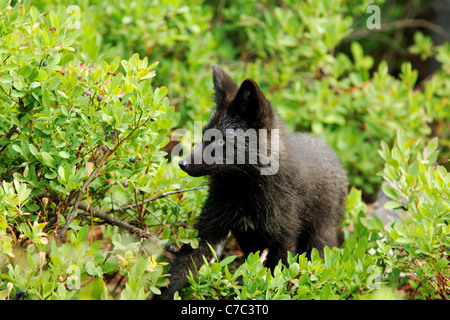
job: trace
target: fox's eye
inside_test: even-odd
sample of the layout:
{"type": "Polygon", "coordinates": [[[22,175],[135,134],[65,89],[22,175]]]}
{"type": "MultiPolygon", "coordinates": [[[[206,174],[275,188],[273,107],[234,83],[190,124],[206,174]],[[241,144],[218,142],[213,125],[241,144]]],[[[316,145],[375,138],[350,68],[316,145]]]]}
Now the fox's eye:
{"type": "Polygon", "coordinates": [[[223,139],[219,139],[218,142],[219,145],[221,146],[225,144],[225,140],[223,139]]]}

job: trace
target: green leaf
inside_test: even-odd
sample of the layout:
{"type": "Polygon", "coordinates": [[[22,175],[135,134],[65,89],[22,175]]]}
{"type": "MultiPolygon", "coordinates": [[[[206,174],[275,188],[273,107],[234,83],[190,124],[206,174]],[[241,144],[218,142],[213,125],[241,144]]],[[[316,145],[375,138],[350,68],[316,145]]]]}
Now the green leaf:
{"type": "Polygon", "coordinates": [[[168,239],[171,233],[171,229],[167,226],[165,226],[163,232],[163,237],[164,239],[168,239]]]}
{"type": "Polygon", "coordinates": [[[63,158],[67,159],[71,156],[70,155],[69,153],[65,151],[61,151],[60,153],[59,151],[59,155],[63,158]]]}
{"type": "Polygon", "coordinates": [[[77,297],[81,300],[96,300],[107,299],[109,295],[108,289],[106,285],[101,277],[96,277],[86,285],[82,287],[77,297]]]}
{"type": "Polygon", "coordinates": [[[31,153],[35,156],[37,156],[39,153],[35,146],[31,144],[30,143],[29,148],[31,153]]]}
{"type": "Polygon", "coordinates": [[[10,6],[10,0],[1,0],[0,3],[0,11],[3,11],[9,4],[10,6]]]}
{"type": "Polygon", "coordinates": [[[318,250],[315,248],[314,247],[311,251],[311,260],[312,262],[316,261],[321,260],[318,250]]]}
{"type": "Polygon", "coordinates": [[[56,89],[61,81],[60,77],[57,75],[48,80],[47,89],[48,91],[52,91],[52,90],[56,89]]]}
{"type": "Polygon", "coordinates": [[[46,89],[45,89],[42,95],[42,103],[44,107],[48,112],[50,108],[50,94],[48,90],[46,89]]]}
{"type": "Polygon", "coordinates": [[[100,249],[102,245],[102,242],[98,240],[96,241],[93,243],[92,242],[91,249],[95,251],[96,251],[100,249]]]}
{"type": "Polygon", "coordinates": [[[85,239],[89,231],[89,225],[85,225],[78,231],[77,238],[78,241],[83,242],[85,239]]]}
{"type": "Polygon", "coordinates": [[[34,128],[34,132],[35,136],[39,137],[40,138],[48,138],[51,136],[42,131],[36,128],[34,128]]]}
{"type": "Polygon", "coordinates": [[[192,248],[194,249],[198,248],[199,244],[198,239],[194,238],[192,239],[190,239],[189,242],[192,248]]]}
{"type": "Polygon", "coordinates": [[[395,189],[387,185],[382,185],[382,189],[385,194],[389,197],[394,200],[400,201],[396,191],[395,189]]]}
{"type": "Polygon", "coordinates": [[[368,229],[371,231],[380,232],[384,232],[384,227],[383,223],[379,217],[375,215],[371,215],[370,217],[366,218],[362,218],[360,219],[362,224],[368,229]]]}
{"type": "Polygon", "coordinates": [[[112,273],[116,272],[119,266],[119,260],[117,256],[115,255],[111,255],[105,262],[105,264],[103,270],[104,273],[112,273]]]}
{"type": "Polygon", "coordinates": [[[58,19],[56,15],[52,10],[49,15],[52,25],[52,27],[57,28],[59,27],[59,23],[58,19]]]}
{"type": "Polygon", "coordinates": [[[446,268],[449,263],[449,260],[446,258],[442,258],[438,260],[435,265],[434,268],[435,271],[438,271],[442,269],[446,268]]]}
{"type": "Polygon", "coordinates": [[[435,158],[437,154],[436,151],[438,147],[438,138],[436,137],[429,141],[427,145],[424,149],[423,152],[423,156],[424,160],[428,160],[431,162],[435,161],[435,158]],[[433,158],[432,156],[433,154],[433,158]]]}
{"type": "Polygon", "coordinates": [[[58,173],[61,179],[65,182],[66,180],[64,167],[60,166],[58,169],[58,173]]]}
{"type": "Polygon", "coordinates": [[[289,274],[291,278],[295,278],[299,273],[300,271],[300,267],[298,263],[294,263],[289,266],[289,274]]]}
{"type": "Polygon", "coordinates": [[[416,141],[416,139],[410,139],[406,141],[403,145],[404,146],[401,146],[403,152],[407,152],[405,151],[412,146],[416,141]]]}
{"type": "MultiPolygon", "coordinates": [[[[103,262],[105,259],[105,254],[104,250],[97,250],[95,254],[93,262],[99,264],[103,263],[103,262]]],[[[101,242],[99,240],[100,244],[101,246],[101,242]]],[[[94,251],[96,250],[91,249],[93,248],[90,249],[94,251]]]]}
{"type": "Polygon", "coordinates": [[[167,87],[162,87],[160,88],[156,88],[154,92],[153,101],[155,104],[159,104],[162,99],[166,96],[167,92],[168,92],[167,87]]]}
{"type": "Polygon", "coordinates": [[[19,153],[23,156],[24,156],[24,154],[20,146],[18,145],[12,145],[12,149],[19,153]]]}
{"type": "Polygon", "coordinates": [[[93,261],[90,261],[86,263],[85,267],[86,271],[89,275],[99,277],[102,275],[102,271],[100,267],[96,265],[93,261]]]}
{"type": "Polygon", "coordinates": [[[53,172],[48,172],[45,174],[45,178],[51,180],[56,178],[57,177],[57,173],[53,172]]]}
{"type": "Polygon", "coordinates": [[[56,164],[55,159],[49,153],[45,152],[41,152],[42,160],[43,158],[43,163],[50,167],[55,168],[56,164]]]}
{"type": "Polygon", "coordinates": [[[403,207],[399,202],[393,201],[389,201],[385,203],[384,208],[388,210],[395,209],[393,210],[402,209],[403,207]]]}
{"type": "Polygon", "coordinates": [[[41,86],[41,83],[36,81],[35,81],[31,83],[29,87],[29,90],[31,90],[40,86],[41,86]]]}
{"type": "Polygon", "coordinates": [[[160,289],[158,289],[158,288],[154,286],[150,286],[150,290],[151,290],[153,294],[160,295],[161,293],[160,289]]]}
{"type": "Polygon", "coordinates": [[[308,272],[304,272],[299,279],[298,284],[299,287],[302,286],[307,283],[309,279],[308,272]]]}
{"type": "Polygon", "coordinates": [[[223,267],[233,262],[237,257],[238,256],[227,256],[227,257],[223,259],[220,261],[220,265],[223,267]]]}

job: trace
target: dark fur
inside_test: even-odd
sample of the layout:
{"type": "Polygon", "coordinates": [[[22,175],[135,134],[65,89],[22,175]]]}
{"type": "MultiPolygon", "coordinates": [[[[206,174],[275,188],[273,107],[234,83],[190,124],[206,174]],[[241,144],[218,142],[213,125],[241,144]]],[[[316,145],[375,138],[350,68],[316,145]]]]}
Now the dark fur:
{"type": "Polygon", "coordinates": [[[260,164],[193,164],[192,158],[195,152],[200,152],[211,142],[205,141],[180,162],[180,167],[192,176],[209,175],[209,193],[198,222],[196,226],[201,240],[199,248],[194,250],[188,245],[184,245],[180,250],[170,269],[170,283],[160,298],[165,299],[172,299],[175,292],[182,288],[187,282],[186,276],[195,264],[198,269],[203,262],[202,255],[211,254],[206,242],[213,246],[225,240],[230,230],[236,238],[245,254],[269,248],[266,265],[273,269],[281,258],[285,264],[288,250],[294,254],[306,252],[309,254],[312,248],[317,248],[322,255],[324,246],[339,246],[339,236],[338,225],[343,213],[347,191],[347,180],[345,171],[334,152],[320,139],[304,133],[287,133],[279,119],[255,82],[250,79],[245,80],[240,87],[218,66],[213,66],[213,75],[216,107],[205,129],[216,128],[225,133],[226,128],[280,129],[279,172],[274,175],[261,175],[259,171],[260,164]]]}

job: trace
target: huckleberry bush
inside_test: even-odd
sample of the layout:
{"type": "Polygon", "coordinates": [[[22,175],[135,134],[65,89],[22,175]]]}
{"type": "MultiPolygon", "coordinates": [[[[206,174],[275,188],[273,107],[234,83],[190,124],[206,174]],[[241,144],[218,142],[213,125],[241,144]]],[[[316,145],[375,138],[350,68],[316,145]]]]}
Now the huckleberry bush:
{"type": "MultiPolygon", "coordinates": [[[[141,298],[151,293],[140,291],[151,282],[151,291],[157,292],[158,283],[164,281],[161,264],[155,260],[161,250],[153,250],[144,256],[135,255],[146,251],[139,242],[121,261],[110,257],[120,255],[112,252],[106,254],[100,247],[101,243],[93,240],[92,227],[90,241],[85,241],[89,227],[75,217],[86,219],[92,226],[103,221],[101,210],[118,210],[112,219],[125,220],[132,232],[153,224],[150,220],[154,219],[163,227],[160,216],[165,215],[164,222],[176,226],[179,215],[170,216],[170,212],[182,210],[173,200],[157,207],[141,205],[136,218],[141,224],[123,217],[129,199],[139,198],[140,204],[147,198],[173,187],[179,188],[183,178],[163,157],[165,153],[161,150],[169,140],[167,136],[173,111],[168,102],[166,88],[152,86],[156,63],[149,64],[147,58],[140,59],[137,54],[126,60],[99,61],[95,64],[87,64],[72,46],[82,32],[66,29],[67,16],[64,9],[41,15],[35,7],[25,8],[19,4],[9,7],[2,2],[2,23],[0,81],[1,110],[0,125],[2,136],[0,147],[2,185],[0,194],[1,259],[2,283],[14,283],[12,291],[6,291],[7,297],[20,290],[27,290],[30,299],[73,298],[84,290],[78,285],[89,276],[96,279],[92,286],[105,288],[102,278],[103,273],[116,273],[119,267],[124,266],[123,276],[132,271],[135,264],[143,264],[146,271],[139,276],[152,274],[153,280],[147,277],[142,285],[132,295],[141,298]],[[65,236],[65,229],[82,230],[75,239],[69,233],[62,247],[57,246],[55,236],[60,240],[65,236]],[[132,157],[138,158],[134,163],[126,160],[132,157]]],[[[177,241],[186,241],[181,231],[177,241]]],[[[152,233],[142,230],[150,238],[152,233]]],[[[170,236],[165,233],[161,240],[170,236]]]]}
{"type": "MultiPolygon", "coordinates": [[[[194,143],[195,121],[207,121],[212,105],[211,64],[223,63],[235,79],[255,78],[289,130],[308,131],[325,139],[336,151],[347,170],[351,186],[342,227],[346,238],[341,248],[325,249],[323,257],[290,256],[287,265],[279,264],[272,273],[264,267],[264,252],[236,258],[233,247],[225,247],[225,257],[216,256],[190,275],[190,285],[177,294],[179,298],[216,299],[369,299],[375,298],[444,299],[449,295],[448,239],[449,185],[448,163],[450,110],[448,106],[450,46],[446,43],[437,47],[423,31],[415,33],[413,44],[403,50],[424,60],[433,57],[443,65],[436,73],[421,82],[417,71],[405,60],[387,61],[370,54],[375,44],[369,39],[348,40],[355,29],[366,29],[368,1],[258,1],[237,0],[221,6],[214,1],[72,1],[68,7],[65,1],[0,1],[0,299],[145,299],[158,294],[165,284],[169,252],[185,243],[198,246],[195,222],[204,200],[204,179],[188,177],[176,164],[194,143]],[[386,208],[396,210],[398,217],[385,225],[375,216],[367,216],[372,206],[361,199],[375,200],[383,180],[383,192],[392,199],[386,208]],[[393,64],[399,72],[393,75],[393,64]],[[180,153],[171,154],[178,146],[180,153]]],[[[382,25],[401,11],[396,4],[392,9],[383,0],[372,3],[380,7],[382,25]]]]}

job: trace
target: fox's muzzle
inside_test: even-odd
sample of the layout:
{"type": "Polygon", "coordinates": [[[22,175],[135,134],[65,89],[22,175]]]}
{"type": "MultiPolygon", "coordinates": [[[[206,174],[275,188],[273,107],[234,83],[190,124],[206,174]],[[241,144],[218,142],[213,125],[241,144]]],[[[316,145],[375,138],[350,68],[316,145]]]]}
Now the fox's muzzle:
{"type": "Polygon", "coordinates": [[[203,145],[203,141],[195,148],[184,158],[178,163],[181,169],[191,176],[196,177],[203,176],[207,174],[208,165],[203,162],[202,159],[203,145]]]}

